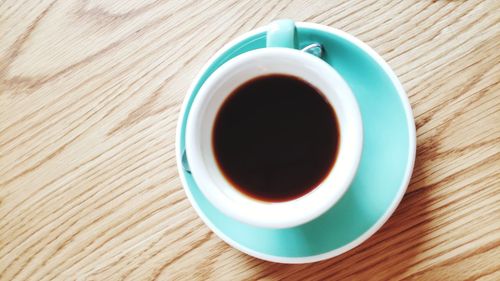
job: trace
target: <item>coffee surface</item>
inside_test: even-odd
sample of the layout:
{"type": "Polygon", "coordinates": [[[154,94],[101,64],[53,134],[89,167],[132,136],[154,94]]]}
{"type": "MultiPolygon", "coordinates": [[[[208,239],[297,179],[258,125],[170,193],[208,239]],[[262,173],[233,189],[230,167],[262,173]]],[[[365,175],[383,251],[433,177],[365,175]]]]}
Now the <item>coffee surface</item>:
{"type": "Polygon", "coordinates": [[[212,143],[217,163],[223,174],[230,183],[244,194],[259,200],[271,202],[283,202],[303,196],[315,188],[328,175],[334,164],[338,149],[340,133],[336,116],[332,107],[318,90],[308,83],[296,77],[279,74],[274,74],[255,78],[243,84],[230,94],[218,111],[213,129],[212,143]]]}

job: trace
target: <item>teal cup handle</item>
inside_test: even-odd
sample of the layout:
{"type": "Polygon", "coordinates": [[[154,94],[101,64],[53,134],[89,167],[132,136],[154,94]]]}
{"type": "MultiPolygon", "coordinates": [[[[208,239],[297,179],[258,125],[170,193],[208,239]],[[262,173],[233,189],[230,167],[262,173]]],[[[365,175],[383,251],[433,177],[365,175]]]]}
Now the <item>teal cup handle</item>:
{"type": "Polygon", "coordinates": [[[269,24],[266,36],[266,47],[270,48],[271,47],[293,48],[293,49],[297,48],[296,39],[296,30],[294,21],[289,19],[280,19],[282,20],[277,20],[269,24]]]}

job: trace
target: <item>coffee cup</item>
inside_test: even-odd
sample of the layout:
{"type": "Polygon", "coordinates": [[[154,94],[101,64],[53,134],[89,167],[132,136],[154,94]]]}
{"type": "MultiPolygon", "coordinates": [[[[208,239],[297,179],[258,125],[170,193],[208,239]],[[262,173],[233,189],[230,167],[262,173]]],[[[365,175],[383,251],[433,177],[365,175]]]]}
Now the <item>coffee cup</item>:
{"type": "MultiPolygon", "coordinates": [[[[355,98],[348,85],[332,67],[320,58],[297,49],[297,39],[293,20],[278,20],[268,26],[266,48],[249,51],[238,56],[221,65],[203,84],[194,100],[187,120],[186,131],[186,153],[191,174],[205,197],[217,208],[225,214],[247,224],[269,228],[287,228],[297,226],[313,220],[328,210],[339,200],[349,187],[357,170],[362,151],[363,135],[361,115],[355,98]],[[256,198],[245,192],[225,173],[215,148],[214,139],[214,130],[221,111],[238,89],[263,77],[273,77],[273,75],[296,78],[317,91],[325,102],[333,109],[335,121],[338,131],[334,158],[330,168],[321,175],[321,179],[305,193],[287,200],[270,201],[256,198]]],[[[281,169],[277,163],[274,167],[261,166],[270,174],[281,169]]],[[[259,138],[265,141],[267,136],[263,135],[259,138]]],[[[249,159],[241,159],[243,164],[249,159]]],[[[280,156],[271,155],[275,158],[280,156]]]]}

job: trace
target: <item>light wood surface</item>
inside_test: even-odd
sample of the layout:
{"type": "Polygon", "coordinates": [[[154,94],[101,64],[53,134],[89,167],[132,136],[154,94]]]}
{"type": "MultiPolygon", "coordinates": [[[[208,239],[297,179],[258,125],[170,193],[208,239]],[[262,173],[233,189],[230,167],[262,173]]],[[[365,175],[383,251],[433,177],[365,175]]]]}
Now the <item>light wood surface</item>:
{"type": "Polygon", "coordinates": [[[0,280],[276,280],[500,280],[500,4],[499,0],[439,1],[386,1],[382,0],[308,1],[125,1],[103,0],[73,1],[41,0],[2,0],[0,4],[0,280]],[[176,121],[185,92],[202,65],[223,45],[236,36],[268,23],[278,17],[323,24],[344,30],[360,38],[381,54],[395,71],[406,89],[415,114],[418,139],[416,167],[409,189],[395,214],[382,229],[365,243],[344,255],[319,263],[303,265],[281,265],[255,259],[228,246],[211,232],[196,215],[183,192],[177,172],[174,151],[176,121]]]}

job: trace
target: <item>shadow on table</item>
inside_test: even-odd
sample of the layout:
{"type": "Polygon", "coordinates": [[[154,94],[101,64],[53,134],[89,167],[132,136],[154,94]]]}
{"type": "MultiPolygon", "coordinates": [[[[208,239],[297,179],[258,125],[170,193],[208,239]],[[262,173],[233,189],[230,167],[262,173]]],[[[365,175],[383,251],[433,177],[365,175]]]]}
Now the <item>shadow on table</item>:
{"type": "Polygon", "coordinates": [[[339,256],[318,263],[292,265],[267,262],[244,255],[240,257],[247,260],[242,261],[251,267],[255,278],[297,280],[309,279],[316,280],[388,280],[399,279],[403,274],[407,276],[413,274],[407,270],[418,261],[418,256],[423,250],[426,235],[431,231],[430,207],[430,188],[424,188],[420,179],[425,179],[424,169],[425,163],[431,160],[417,155],[412,181],[401,203],[394,214],[376,234],[356,248],[339,256]]]}

